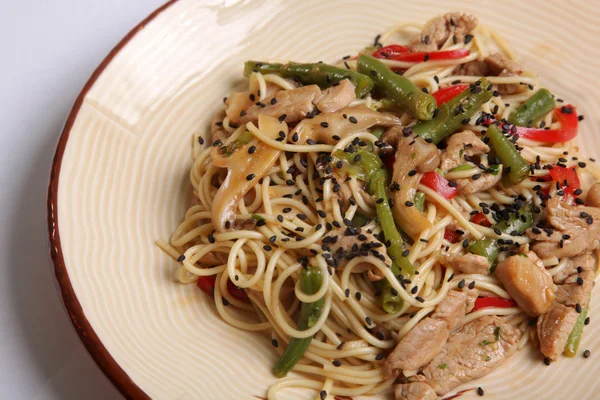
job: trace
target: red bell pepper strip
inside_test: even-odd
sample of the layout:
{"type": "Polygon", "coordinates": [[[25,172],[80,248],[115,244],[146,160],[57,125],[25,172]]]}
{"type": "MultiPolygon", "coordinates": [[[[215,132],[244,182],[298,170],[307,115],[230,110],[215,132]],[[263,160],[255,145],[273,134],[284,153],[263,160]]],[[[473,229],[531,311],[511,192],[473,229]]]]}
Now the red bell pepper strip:
{"type": "Polygon", "coordinates": [[[580,181],[577,174],[575,167],[567,168],[559,166],[553,166],[553,168],[549,170],[550,175],[554,181],[558,183],[560,189],[564,191],[565,195],[570,195],[576,197],[574,192],[578,189],[580,189],[580,181]]]}
{"type": "MultiPolygon", "coordinates": [[[[216,275],[210,275],[208,276],[199,276],[197,282],[197,287],[204,292],[210,295],[213,295],[216,282],[216,275]]],[[[230,280],[228,280],[227,285],[227,290],[232,296],[238,300],[243,301],[247,301],[248,297],[244,289],[239,288],[230,280]]]]}
{"type": "Polygon", "coordinates": [[[421,179],[421,183],[426,186],[432,189],[446,199],[449,200],[455,197],[458,193],[458,189],[449,185],[449,181],[436,172],[432,171],[424,174],[421,179]]]}
{"type": "Polygon", "coordinates": [[[474,214],[471,218],[471,222],[480,225],[487,227],[491,227],[491,223],[487,217],[481,212],[476,213],[478,214],[474,214]]]}
{"type": "Polygon", "coordinates": [[[197,281],[197,285],[199,289],[206,293],[210,295],[213,295],[214,287],[215,287],[216,275],[210,275],[208,276],[199,276],[197,281]]]}
{"type": "Polygon", "coordinates": [[[470,51],[466,49],[459,49],[457,50],[440,51],[426,52],[411,52],[401,53],[389,58],[389,59],[397,61],[412,62],[424,62],[429,60],[434,61],[457,59],[469,56],[470,55],[470,51]]]}
{"type": "Polygon", "coordinates": [[[227,285],[227,289],[230,294],[235,298],[238,300],[243,301],[248,301],[248,296],[244,289],[240,288],[239,288],[230,280],[228,280],[227,285]]]}
{"type": "Polygon", "coordinates": [[[474,307],[472,311],[474,312],[484,308],[491,307],[508,308],[515,307],[518,305],[512,300],[508,300],[503,298],[485,297],[480,297],[476,299],[474,307]]]}
{"type": "Polygon", "coordinates": [[[404,46],[394,44],[383,47],[375,52],[371,55],[375,58],[409,62],[423,62],[429,60],[446,60],[462,58],[470,55],[470,51],[466,49],[449,50],[426,52],[411,52],[404,46]]]}
{"type": "Polygon", "coordinates": [[[441,89],[431,94],[436,100],[438,107],[443,104],[449,101],[460,94],[470,86],[467,84],[461,84],[457,85],[449,86],[441,89]]]}
{"type": "Polygon", "coordinates": [[[447,228],[445,228],[444,237],[444,239],[448,240],[451,243],[457,243],[459,240],[460,236],[455,230],[447,228]]]}
{"type": "Polygon", "coordinates": [[[396,56],[400,54],[408,52],[408,49],[404,46],[393,44],[394,45],[389,45],[381,48],[374,52],[372,56],[375,58],[384,59],[392,59],[396,56]]]}
{"type": "Polygon", "coordinates": [[[554,113],[556,117],[561,124],[560,128],[547,130],[545,129],[520,127],[521,126],[515,126],[511,129],[511,133],[518,134],[520,138],[544,142],[548,142],[552,143],[563,142],[570,140],[576,137],[578,132],[578,116],[575,108],[571,105],[567,105],[555,109],[554,113]]]}

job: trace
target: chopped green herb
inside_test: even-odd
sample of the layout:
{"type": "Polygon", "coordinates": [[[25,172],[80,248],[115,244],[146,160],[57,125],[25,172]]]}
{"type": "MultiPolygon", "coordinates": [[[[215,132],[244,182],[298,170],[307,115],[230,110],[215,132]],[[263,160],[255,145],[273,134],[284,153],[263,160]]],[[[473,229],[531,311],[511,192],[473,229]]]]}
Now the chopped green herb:
{"type": "Polygon", "coordinates": [[[252,213],[251,218],[258,221],[265,221],[265,217],[264,219],[261,215],[257,214],[253,214],[252,213]]]}
{"type": "Polygon", "coordinates": [[[447,364],[443,363],[444,364],[440,364],[439,367],[441,369],[445,369],[447,368],[447,364]]]}

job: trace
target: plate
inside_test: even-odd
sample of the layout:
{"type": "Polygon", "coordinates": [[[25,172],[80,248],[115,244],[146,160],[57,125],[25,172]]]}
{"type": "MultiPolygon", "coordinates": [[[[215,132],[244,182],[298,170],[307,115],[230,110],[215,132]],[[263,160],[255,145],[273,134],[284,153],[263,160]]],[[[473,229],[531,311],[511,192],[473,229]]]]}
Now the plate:
{"type": "MultiPolygon", "coordinates": [[[[165,4],[135,28],[112,51],[93,74],[76,101],[60,139],[53,164],[48,199],[50,241],[56,276],[68,314],[91,355],[126,397],[136,399],[246,399],[264,395],[274,378],[269,371],[277,358],[265,336],[238,331],[219,320],[211,301],[192,285],[184,286],[175,282],[176,263],[164,255],[154,241],[168,238],[183,216],[190,197],[188,180],[192,133],[206,133],[210,117],[222,106],[222,97],[240,85],[244,59],[333,60],[371,43],[376,34],[404,21],[421,22],[451,9],[475,13],[482,21],[499,31],[516,51],[523,66],[542,75],[542,82],[560,97],[575,104],[585,117],[579,140],[586,155],[600,155],[600,147],[592,134],[600,131],[600,90],[596,73],[600,68],[600,29],[595,17],[600,14],[597,2],[492,2],[392,1],[212,1],[181,0],[165,4]]],[[[593,399],[600,388],[600,364],[593,359],[600,354],[600,326],[592,313],[592,324],[586,328],[581,348],[592,350],[591,358],[562,359],[548,368],[534,351],[523,350],[491,374],[464,387],[482,386],[494,399],[593,399]]],[[[288,391],[283,398],[314,398],[314,393],[288,391]]],[[[596,290],[592,305],[599,304],[600,291],[596,290]]]]}

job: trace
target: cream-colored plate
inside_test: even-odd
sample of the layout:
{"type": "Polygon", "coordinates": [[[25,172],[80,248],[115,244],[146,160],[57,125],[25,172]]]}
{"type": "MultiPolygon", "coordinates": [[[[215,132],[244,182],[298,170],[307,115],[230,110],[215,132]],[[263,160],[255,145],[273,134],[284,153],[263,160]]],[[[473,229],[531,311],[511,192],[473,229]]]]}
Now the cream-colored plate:
{"type": "MultiPolygon", "coordinates": [[[[539,72],[545,84],[585,115],[580,138],[586,154],[600,156],[597,138],[600,122],[599,82],[600,60],[600,3],[592,0],[585,2],[473,1],[326,1],[322,0],[284,1],[179,1],[164,7],[130,35],[101,66],[80,97],[67,124],[55,160],[49,199],[52,243],[57,275],[69,314],[98,363],[124,393],[135,398],[176,399],[253,399],[252,395],[263,396],[274,379],[269,371],[277,358],[266,336],[237,331],[218,319],[212,301],[194,286],[182,286],[173,279],[177,266],[154,245],[155,240],[168,237],[183,216],[190,195],[188,179],[192,133],[206,132],[210,116],[222,106],[222,98],[242,83],[241,68],[245,59],[334,60],[371,43],[376,34],[404,21],[422,22],[447,10],[475,12],[483,22],[497,29],[513,46],[526,68],[539,72]]],[[[592,311],[592,322],[585,331],[581,349],[591,349],[591,358],[562,359],[548,368],[535,352],[524,350],[486,378],[468,384],[464,387],[482,386],[492,399],[591,399],[600,398],[600,362],[600,325],[592,311]]],[[[288,398],[313,398],[315,393],[289,394],[288,398]]],[[[600,303],[600,290],[596,290],[592,307],[600,303]]]]}

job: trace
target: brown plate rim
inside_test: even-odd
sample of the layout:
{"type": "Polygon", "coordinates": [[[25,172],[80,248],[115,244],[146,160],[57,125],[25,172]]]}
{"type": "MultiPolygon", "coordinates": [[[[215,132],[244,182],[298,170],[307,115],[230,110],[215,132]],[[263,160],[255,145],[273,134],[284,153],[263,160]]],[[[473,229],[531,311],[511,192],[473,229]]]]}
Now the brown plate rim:
{"type": "Polygon", "coordinates": [[[85,97],[102,73],[114,58],[131,40],[138,33],[149,23],[178,0],[170,0],[155,10],[137,25],[115,46],[94,71],[75,100],[58,141],[52,164],[48,188],[47,203],[47,213],[50,253],[54,266],[54,272],[65,309],[79,337],[94,360],[103,372],[126,399],[146,400],[150,398],[127,374],[110,354],[97,335],[89,322],[75,293],[68,274],[63,255],[59,231],[58,218],[58,190],[60,171],[65,150],[71,130],[77,117],[85,97]]]}

